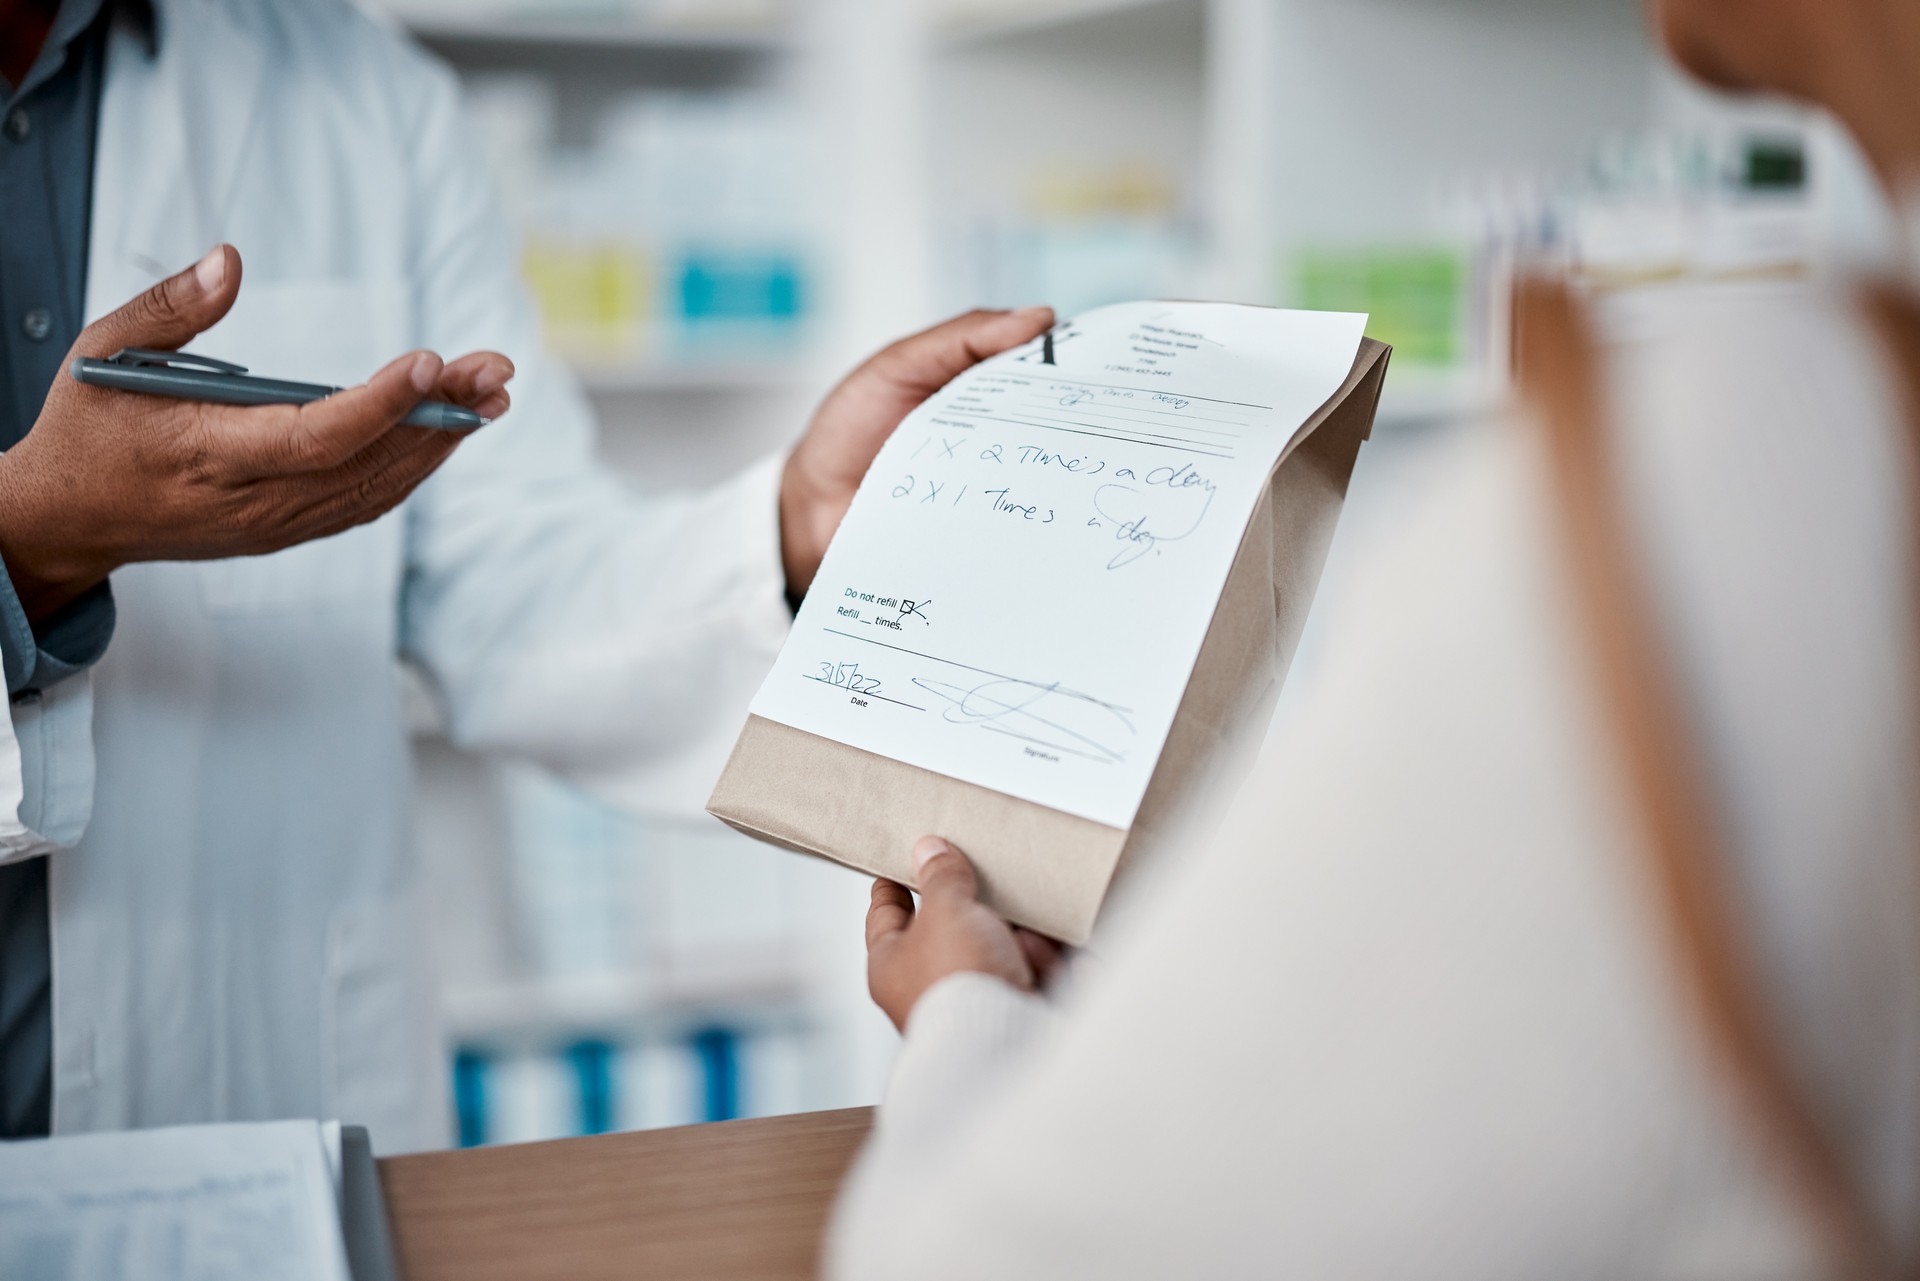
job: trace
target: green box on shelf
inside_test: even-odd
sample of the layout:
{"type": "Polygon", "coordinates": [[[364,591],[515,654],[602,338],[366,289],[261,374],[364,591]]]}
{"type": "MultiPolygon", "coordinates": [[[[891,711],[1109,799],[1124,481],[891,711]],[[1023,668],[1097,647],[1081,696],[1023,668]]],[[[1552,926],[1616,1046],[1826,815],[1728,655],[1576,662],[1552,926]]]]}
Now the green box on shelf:
{"type": "Polygon", "coordinates": [[[1394,347],[1397,360],[1424,365],[1455,366],[1465,358],[1463,331],[1466,312],[1469,271],[1463,255],[1449,248],[1396,248],[1308,251],[1296,257],[1293,295],[1301,307],[1313,310],[1365,312],[1371,316],[1366,335],[1394,347]]]}

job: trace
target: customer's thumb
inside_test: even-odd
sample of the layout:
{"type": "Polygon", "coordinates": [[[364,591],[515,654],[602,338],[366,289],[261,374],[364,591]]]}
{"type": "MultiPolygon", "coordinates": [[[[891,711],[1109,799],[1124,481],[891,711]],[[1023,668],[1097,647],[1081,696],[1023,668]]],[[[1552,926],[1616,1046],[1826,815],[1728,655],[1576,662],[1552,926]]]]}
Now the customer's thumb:
{"type": "Polygon", "coordinates": [[[241,275],[241,260],[234,247],[222,243],[191,267],[163,281],[87,328],[75,345],[75,354],[103,359],[127,347],[175,350],[222,320],[237,299],[241,275]]]}
{"type": "Polygon", "coordinates": [[[974,868],[964,855],[948,842],[938,837],[926,837],[917,842],[913,850],[918,890],[926,900],[954,899],[971,900],[978,897],[978,882],[974,868]]]}

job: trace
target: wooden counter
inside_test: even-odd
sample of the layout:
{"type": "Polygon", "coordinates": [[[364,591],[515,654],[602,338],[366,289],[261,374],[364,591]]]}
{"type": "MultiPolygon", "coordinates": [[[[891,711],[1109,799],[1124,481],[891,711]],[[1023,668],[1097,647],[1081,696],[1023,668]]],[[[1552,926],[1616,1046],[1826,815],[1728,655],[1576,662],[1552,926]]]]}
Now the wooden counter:
{"type": "Polygon", "coordinates": [[[386,1159],[379,1163],[393,1235],[406,1281],[596,1281],[601,1278],[800,1279],[814,1276],[825,1219],[835,1192],[873,1121],[870,1108],[386,1159]]]}

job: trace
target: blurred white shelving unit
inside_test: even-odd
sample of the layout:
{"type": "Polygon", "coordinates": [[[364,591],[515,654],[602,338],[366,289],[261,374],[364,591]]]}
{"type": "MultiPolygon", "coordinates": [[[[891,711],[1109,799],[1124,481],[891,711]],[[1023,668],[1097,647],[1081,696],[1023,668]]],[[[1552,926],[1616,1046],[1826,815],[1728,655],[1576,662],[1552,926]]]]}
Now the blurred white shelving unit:
{"type": "MultiPolygon", "coordinates": [[[[1057,179],[1107,171],[1152,174],[1164,192],[1166,224],[1191,237],[1191,255],[1141,284],[1185,296],[1283,304],[1296,300],[1295,263],[1315,251],[1448,244],[1472,252],[1472,234],[1454,224],[1451,204],[1463,191],[1575,168],[1598,139],[1646,129],[1661,119],[1660,71],[1639,0],[1060,0],[1048,3],[957,0],[936,7],[932,65],[932,150],[944,160],[933,181],[946,257],[962,257],[983,228],[1030,218],[1057,179]]],[[[1417,369],[1403,359],[1390,380],[1382,425],[1471,415],[1497,399],[1499,388],[1487,369],[1417,369]]],[[[1086,279],[1090,299],[1107,282],[1086,279]]],[[[1049,301],[1007,294],[997,302],[1049,301]]],[[[1091,235],[1115,236],[1111,219],[1091,235]]]]}
{"type": "Polygon", "coordinates": [[[802,362],[774,358],[763,362],[731,361],[659,360],[624,363],[586,360],[575,362],[574,370],[588,394],[598,396],[631,396],[652,393],[787,393],[807,383],[808,369],[802,362]]]}
{"type": "Polygon", "coordinates": [[[1015,37],[1037,32],[1067,28],[1134,11],[1180,1],[1176,0],[1060,0],[1056,3],[1010,3],[997,0],[980,0],[949,6],[938,20],[939,37],[955,44],[1015,37]]]}
{"type": "Polygon", "coordinates": [[[1376,442],[1384,438],[1379,434],[1399,428],[1439,425],[1476,418],[1498,411],[1505,401],[1506,389],[1494,377],[1472,371],[1403,366],[1384,389],[1376,420],[1376,442]]]}
{"type": "Polygon", "coordinates": [[[773,968],[736,965],[716,974],[639,973],[450,987],[445,997],[445,1013],[449,1032],[459,1042],[498,1049],[560,1044],[589,1035],[619,1039],[651,1039],[681,1036],[718,1023],[745,1034],[804,1026],[805,987],[790,968],[785,975],[773,968]]]}
{"type": "MultiPolygon", "coordinates": [[[[396,0],[385,7],[408,33],[467,77],[517,77],[549,84],[557,110],[557,142],[577,148],[589,139],[597,115],[622,94],[650,90],[692,95],[747,90],[794,93],[801,58],[793,5],[780,1],[711,4],[621,4],[461,3],[457,0],[396,0]]],[[[806,384],[807,354],[770,350],[740,354],[659,352],[621,361],[586,355],[569,359],[588,395],[601,402],[603,425],[617,431],[635,423],[654,431],[672,424],[643,410],[649,397],[669,397],[678,401],[674,418],[687,419],[687,398],[745,399],[747,412],[765,413],[769,402],[806,384]]],[[[700,431],[708,435],[739,415],[723,403],[691,413],[700,431]]]]}

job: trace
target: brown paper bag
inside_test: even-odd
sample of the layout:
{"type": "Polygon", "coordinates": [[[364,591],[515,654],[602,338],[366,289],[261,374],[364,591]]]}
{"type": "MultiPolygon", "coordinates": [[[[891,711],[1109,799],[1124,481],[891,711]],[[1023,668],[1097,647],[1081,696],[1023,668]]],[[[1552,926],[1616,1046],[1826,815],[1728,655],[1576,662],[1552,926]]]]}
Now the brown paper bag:
{"type": "Polygon", "coordinates": [[[1214,770],[1267,723],[1305,622],[1361,444],[1370,434],[1391,350],[1366,339],[1346,383],[1309,423],[1309,429],[1276,467],[1265,495],[1252,514],[1158,764],[1130,830],[1120,830],[751,715],[706,808],[741,832],[776,845],[912,885],[911,846],[921,835],[940,834],[967,853],[979,872],[984,900],[1009,920],[1070,944],[1085,943],[1120,868],[1155,856],[1214,770]]]}

